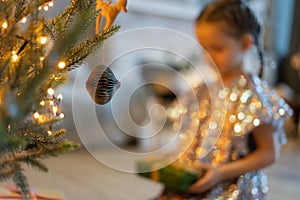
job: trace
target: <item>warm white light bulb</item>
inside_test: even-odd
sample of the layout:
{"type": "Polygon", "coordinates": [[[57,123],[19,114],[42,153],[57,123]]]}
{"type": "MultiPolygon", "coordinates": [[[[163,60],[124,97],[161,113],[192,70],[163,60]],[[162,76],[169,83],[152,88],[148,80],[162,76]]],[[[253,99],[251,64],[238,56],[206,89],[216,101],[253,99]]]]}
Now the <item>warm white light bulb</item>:
{"type": "Polygon", "coordinates": [[[55,92],[54,89],[50,88],[48,88],[47,93],[52,96],[52,94],[53,96],[55,92]]]}
{"type": "Polygon", "coordinates": [[[18,54],[17,56],[16,51],[12,51],[12,61],[17,61],[18,57],[18,54]]]}
{"type": "Polygon", "coordinates": [[[46,105],[45,104],[45,101],[41,101],[40,104],[42,106],[46,105]]]}
{"type": "Polygon", "coordinates": [[[49,130],[48,132],[47,130],[48,135],[51,136],[52,134],[53,133],[49,130]]]}
{"type": "Polygon", "coordinates": [[[6,21],[2,23],[2,28],[6,29],[8,27],[8,23],[6,21]]]}
{"type": "Polygon", "coordinates": [[[27,19],[26,17],[23,17],[21,21],[21,23],[26,23],[27,19]]]}
{"type": "Polygon", "coordinates": [[[42,44],[46,44],[47,40],[47,37],[41,37],[40,40],[41,45],[42,44]]]}
{"type": "Polygon", "coordinates": [[[48,6],[51,7],[53,7],[54,3],[53,5],[53,2],[49,2],[48,6]]]}
{"type": "Polygon", "coordinates": [[[260,124],[260,120],[256,118],[256,119],[253,120],[254,127],[255,126],[259,126],[260,124]]]}
{"type": "Polygon", "coordinates": [[[64,113],[60,113],[59,117],[63,119],[64,117],[64,113]]]}
{"type": "Polygon", "coordinates": [[[60,69],[64,69],[66,67],[66,63],[64,61],[60,61],[58,64],[58,68],[60,69]]]}
{"type": "Polygon", "coordinates": [[[44,8],[44,11],[48,11],[49,7],[48,9],[48,6],[44,6],[43,10],[44,8]]]}
{"type": "Polygon", "coordinates": [[[57,99],[63,100],[61,99],[63,99],[63,95],[61,94],[60,93],[57,97],[57,99]]]}
{"type": "Polygon", "coordinates": [[[12,59],[13,61],[17,61],[18,59],[18,55],[14,54],[12,57],[12,59]]]}
{"type": "Polygon", "coordinates": [[[38,112],[34,112],[33,117],[35,118],[33,119],[38,119],[39,117],[39,113],[38,112]]]}

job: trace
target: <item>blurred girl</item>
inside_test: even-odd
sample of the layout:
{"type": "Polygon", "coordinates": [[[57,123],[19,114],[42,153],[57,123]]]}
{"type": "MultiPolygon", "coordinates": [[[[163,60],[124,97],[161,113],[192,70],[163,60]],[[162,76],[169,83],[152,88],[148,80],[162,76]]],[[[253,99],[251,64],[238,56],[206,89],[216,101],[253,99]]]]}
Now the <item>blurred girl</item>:
{"type": "Polygon", "coordinates": [[[225,94],[218,97],[226,99],[225,123],[213,149],[205,149],[202,145],[203,140],[207,135],[205,130],[210,128],[211,115],[203,113],[204,105],[210,108],[210,100],[208,92],[198,88],[200,120],[199,130],[189,150],[180,158],[181,162],[194,162],[197,169],[205,171],[205,175],[184,192],[164,191],[160,199],[235,199],[242,200],[263,199],[268,191],[267,178],[262,169],[274,163],[278,157],[281,144],[285,143],[284,122],[292,113],[290,107],[271,90],[265,82],[260,79],[258,75],[247,74],[243,69],[245,55],[252,47],[256,46],[262,69],[263,65],[263,54],[261,40],[261,26],[253,12],[246,3],[240,0],[217,0],[205,7],[197,19],[195,26],[196,35],[200,43],[213,60],[219,70],[225,86],[225,94]],[[202,150],[211,150],[204,158],[199,159],[202,150]]]}

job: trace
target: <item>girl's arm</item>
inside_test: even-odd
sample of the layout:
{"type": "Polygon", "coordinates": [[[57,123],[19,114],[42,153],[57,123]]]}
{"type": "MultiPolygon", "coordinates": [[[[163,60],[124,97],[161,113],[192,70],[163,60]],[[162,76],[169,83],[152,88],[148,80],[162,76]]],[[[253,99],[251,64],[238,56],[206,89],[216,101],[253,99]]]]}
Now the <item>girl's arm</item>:
{"type": "Polygon", "coordinates": [[[189,192],[196,193],[202,193],[209,189],[213,187],[221,181],[235,178],[250,171],[255,171],[266,167],[274,163],[276,159],[279,154],[279,149],[276,144],[274,134],[274,129],[271,125],[267,124],[263,124],[255,128],[252,133],[257,147],[255,151],[243,158],[236,161],[231,162],[215,167],[207,163],[197,163],[196,166],[197,168],[206,170],[205,176],[199,180],[189,188],[189,192]]]}

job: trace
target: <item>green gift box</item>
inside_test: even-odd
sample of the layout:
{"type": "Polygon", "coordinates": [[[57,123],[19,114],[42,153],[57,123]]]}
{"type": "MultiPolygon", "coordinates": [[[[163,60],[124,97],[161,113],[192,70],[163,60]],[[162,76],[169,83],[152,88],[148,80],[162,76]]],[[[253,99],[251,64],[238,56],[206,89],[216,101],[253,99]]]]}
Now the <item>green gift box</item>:
{"type": "Polygon", "coordinates": [[[154,180],[154,181],[162,183],[168,188],[176,190],[186,190],[202,176],[202,174],[200,170],[196,170],[185,166],[180,164],[176,161],[175,163],[171,164],[156,170],[151,169],[155,169],[155,165],[157,165],[158,160],[142,160],[137,163],[138,176],[139,175],[146,178],[148,178],[154,180]]]}

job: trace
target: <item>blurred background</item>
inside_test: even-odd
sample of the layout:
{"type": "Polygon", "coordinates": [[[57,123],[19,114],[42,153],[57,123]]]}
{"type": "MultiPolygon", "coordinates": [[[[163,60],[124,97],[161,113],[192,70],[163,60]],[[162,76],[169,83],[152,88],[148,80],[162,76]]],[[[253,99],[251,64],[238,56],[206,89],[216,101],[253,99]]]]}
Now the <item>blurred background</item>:
{"type": "MultiPolygon", "coordinates": [[[[264,26],[265,63],[264,78],[288,101],[295,111],[293,122],[288,128],[288,133],[292,138],[297,137],[299,116],[300,89],[299,74],[296,69],[297,67],[292,65],[291,59],[300,49],[300,18],[297,11],[300,7],[300,2],[296,0],[288,0],[284,1],[276,0],[247,0],[257,13],[264,26]]],[[[120,33],[140,28],[151,27],[167,28],[181,33],[196,40],[194,33],[194,26],[193,21],[203,6],[211,0],[154,0],[150,1],[144,0],[128,0],[128,14],[121,12],[117,18],[116,23],[122,25],[120,33]]],[[[143,54],[142,56],[127,56],[121,66],[113,66],[117,63],[108,63],[118,78],[135,66],[141,65],[147,63],[149,59],[153,59],[159,63],[174,67],[177,70],[183,69],[187,65],[177,58],[169,55],[156,55],[152,56],[143,54]]],[[[88,65],[92,68],[103,63],[104,59],[110,61],[112,56],[119,50],[135,41],[125,40],[105,44],[105,49],[99,49],[98,53],[89,59],[88,65]]],[[[132,71],[132,77],[128,76],[123,80],[122,91],[126,91],[126,87],[135,87],[134,85],[139,85],[144,78],[153,79],[158,75],[153,72],[149,77],[145,77],[145,72],[141,70],[132,71]]],[[[68,0],[56,1],[53,8],[46,12],[47,17],[55,16],[68,4],[68,0]]],[[[183,43],[179,44],[189,59],[193,59],[198,56],[194,51],[194,49],[183,43]]],[[[104,106],[98,106],[96,111],[103,114],[102,118],[108,117],[111,104],[104,106]]],[[[158,42],[166,42],[165,47],[172,50],[178,46],[169,43],[172,38],[165,38],[158,42]]],[[[250,56],[248,67],[256,69],[257,59],[250,56]]],[[[70,80],[65,88],[73,87],[73,82],[76,77],[76,72],[70,74],[70,80]]],[[[66,120],[66,125],[74,129],[72,116],[69,114],[66,120]]],[[[126,142],[126,138],[120,137],[117,133],[113,139],[126,142]]],[[[69,102],[65,102],[65,106],[68,113],[72,113],[69,109],[69,102]]],[[[69,89],[66,89],[66,95],[73,91],[69,89]]],[[[140,89],[137,93],[143,93],[144,89],[140,89]]],[[[67,97],[66,101],[72,100],[67,97]]],[[[151,37],[146,39],[151,41],[151,37]]],[[[92,27],[90,32],[94,31],[92,27]]],[[[154,96],[160,98],[160,95],[154,96]]],[[[173,41],[175,43],[181,41],[173,41]]],[[[152,93],[149,95],[156,95],[152,93]]]]}
{"type": "MultiPolygon", "coordinates": [[[[300,126],[299,119],[300,97],[300,74],[297,70],[297,62],[291,62],[292,58],[297,59],[297,53],[300,49],[300,0],[247,0],[258,14],[264,25],[264,37],[266,56],[266,65],[264,71],[264,77],[291,106],[294,110],[294,115],[286,124],[288,143],[283,149],[282,157],[277,164],[269,170],[270,175],[271,193],[269,199],[295,199],[299,198],[300,175],[298,171],[300,164],[297,157],[300,150],[300,126]]],[[[129,111],[133,121],[139,125],[149,122],[149,118],[147,108],[155,103],[161,103],[167,110],[174,98],[174,92],[160,85],[152,84],[141,85],[144,81],[153,82],[163,79],[165,84],[176,84],[172,78],[172,72],[159,69],[143,67],[136,68],[136,66],[143,66],[151,61],[160,64],[170,66],[179,71],[188,68],[188,64],[174,56],[165,54],[156,55],[149,53],[130,55],[126,56],[119,62],[108,62],[114,59],[119,50],[133,43],[134,41],[123,39],[105,43],[104,48],[99,50],[89,61],[83,70],[86,74],[96,66],[107,62],[119,80],[121,78],[121,87],[118,95],[125,98],[114,98],[112,103],[101,106],[95,106],[98,120],[106,135],[112,143],[125,149],[137,147],[141,149],[146,148],[152,148],[156,141],[149,140],[145,141],[135,138],[141,134],[136,127],[131,127],[122,108],[123,100],[130,97],[129,111]],[[117,110],[117,116],[125,121],[122,129],[114,119],[114,110],[117,110]],[[137,88],[133,93],[129,93],[133,88],[137,88]]],[[[48,160],[51,171],[51,176],[47,175],[41,179],[32,174],[31,181],[36,185],[61,189],[67,199],[150,199],[160,192],[161,185],[131,175],[113,171],[95,160],[87,151],[86,148],[96,148],[115,159],[126,160],[126,158],[119,158],[114,152],[110,151],[107,144],[90,137],[85,139],[84,146],[80,152],[68,154],[61,157],[48,160]],[[138,192],[132,188],[140,186],[138,192]],[[57,186],[57,181],[61,182],[57,186]]],[[[203,6],[211,0],[128,0],[128,14],[120,13],[115,23],[122,25],[120,33],[136,29],[151,27],[167,28],[181,33],[195,40],[194,31],[194,20],[203,6]]],[[[69,82],[59,89],[64,96],[63,108],[65,115],[64,125],[68,131],[67,137],[82,144],[80,133],[76,129],[72,112],[72,104],[75,98],[80,100],[80,106],[84,107],[91,102],[85,91],[79,91],[74,85],[76,81],[85,81],[85,77],[78,74],[84,72],[76,70],[69,74],[69,82]]],[[[160,42],[165,42],[168,49],[172,50],[179,45],[187,58],[196,60],[197,55],[195,49],[185,43],[173,44],[169,42],[172,38],[160,38],[160,42]]],[[[67,0],[55,1],[54,7],[45,13],[48,17],[55,16],[70,2],[67,0]]],[[[97,127],[89,124],[89,117],[87,113],[82,113],[87,132],[97,131],[97,127]]],[[[248,70],[255,70],[256,61],[255,57],[249,56],[248,70]]],[[[151,38],[133,38],[137,40],[151,40],[151,38]]],[[[174,39],[174,43],[181,42],[174,39]]],[[[95,28],[91,28],[92,33],[95,28]]]]}

